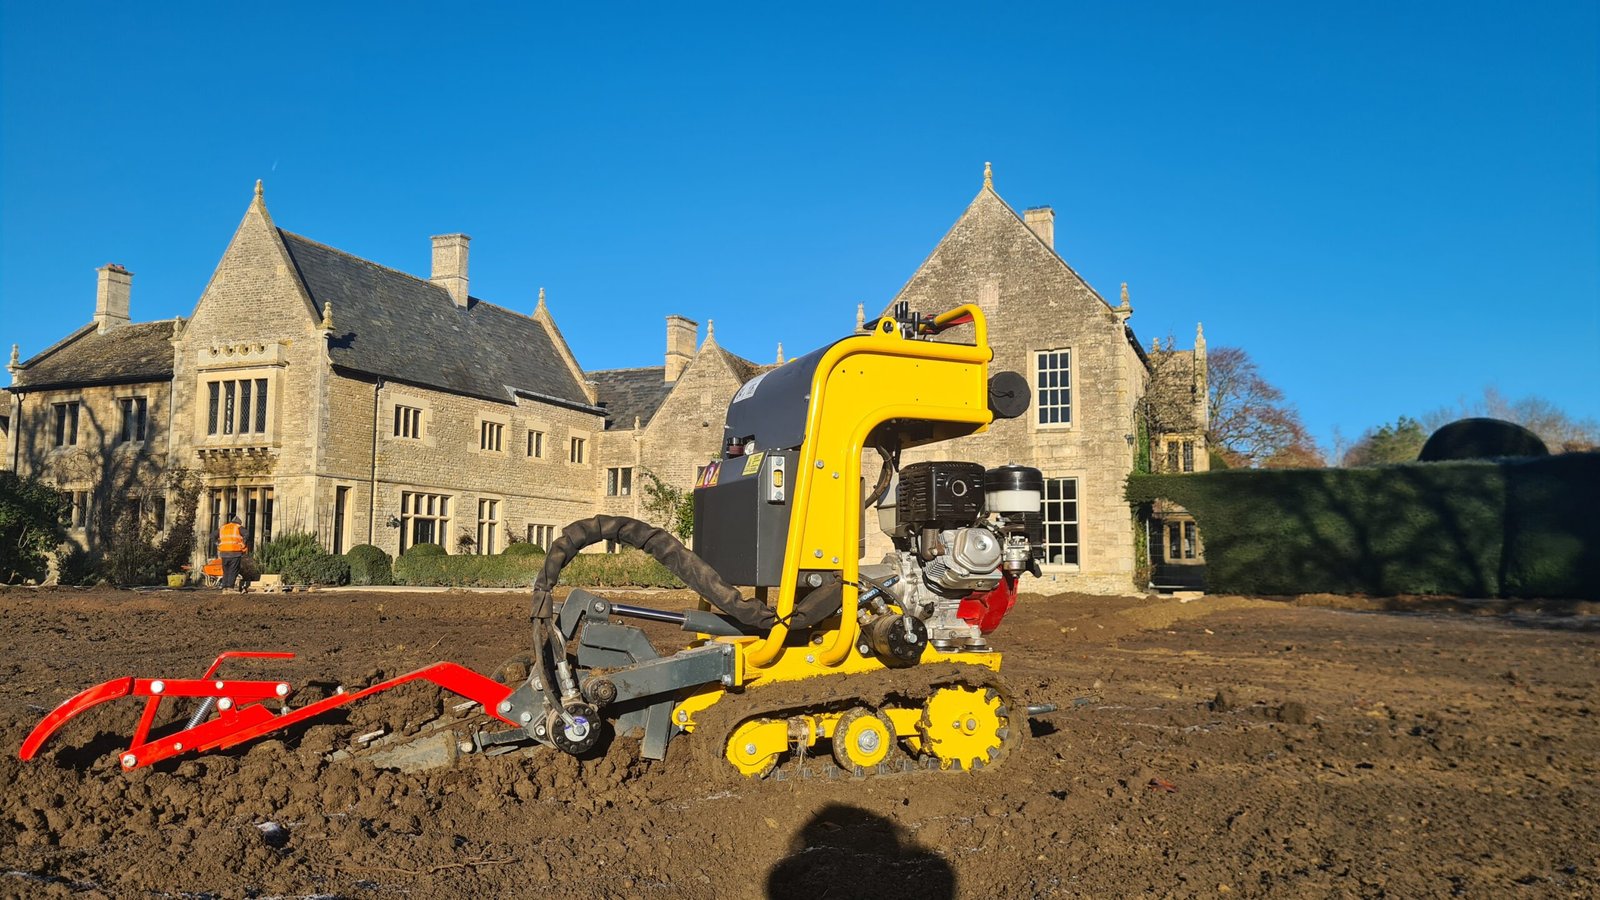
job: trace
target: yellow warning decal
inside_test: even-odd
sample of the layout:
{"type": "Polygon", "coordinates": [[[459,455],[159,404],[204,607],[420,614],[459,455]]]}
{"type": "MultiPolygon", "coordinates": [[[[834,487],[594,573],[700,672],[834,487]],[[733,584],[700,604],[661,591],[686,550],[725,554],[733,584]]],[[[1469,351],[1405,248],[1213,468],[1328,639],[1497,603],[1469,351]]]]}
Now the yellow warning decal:
{"type": "Polygon", "coordinates": [[[757,452],[747,457],[743,470],[743,475],[748,476],[756,473],[760,469],[764,456],[764,452],[757,452]]]}

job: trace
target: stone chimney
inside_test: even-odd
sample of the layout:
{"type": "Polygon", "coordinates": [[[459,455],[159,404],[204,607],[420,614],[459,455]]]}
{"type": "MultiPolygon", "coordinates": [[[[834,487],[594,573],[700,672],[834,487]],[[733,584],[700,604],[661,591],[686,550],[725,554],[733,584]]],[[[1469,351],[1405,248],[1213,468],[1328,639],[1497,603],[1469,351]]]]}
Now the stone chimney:
{"type": "Polygon", "coordinates": [[[460,233],[433,236],[431,282],[445,288],[459,308],[468,307],[468,253],[470,236],[460,233]]]}
{"type": "Polygon", "coordinates": [[[1050,248],[1054,250],[1054,220],[1055,216],[1052,208],[1048,206],[1042,206],[1028,209],[1024,212],[1024,220],[1027,226],[1031,230],[1050,248]]]}
{"type": "Polygon", "coordinates": [[[666,317],[667,327],[667,338],[664,381],[675,382],[692,359],[697,351],[698,323],[678,315],[670,315],[666,317]]]}
{"type": "Polygon", "coordinates": [[[98,275],[96,306],[93,320],[100,334],[130,323],[130,302],[132,273],[120,265],[111,263],[97,269],[98,275]]]}

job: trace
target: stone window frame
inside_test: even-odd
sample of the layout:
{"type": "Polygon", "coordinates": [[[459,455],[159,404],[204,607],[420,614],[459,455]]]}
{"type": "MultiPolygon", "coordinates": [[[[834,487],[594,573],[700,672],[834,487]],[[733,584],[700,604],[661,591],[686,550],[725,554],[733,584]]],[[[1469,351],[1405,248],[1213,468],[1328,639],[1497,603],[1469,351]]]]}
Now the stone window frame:
{"type": "Polygon", "coordinates": [[[399,497],[399,511],[396,517],[400,522],[399,530],[400,552],[404,552],[415,545],[415,522],[420,519],[434,522],[434,542],[444,548],[446,553],[451,552],[448,540],[450,526],[456,514],[457,494],[443,489],[402,485],[398,487],[399,497]],[[409,496],[419,498],[411,503],[412,509],[407,509],[409,496]],[[429,498],[434,502],[429,506],[429,498]],[[441,500],[443,508],[440,512],[441,500]]]}
{"type": "Polygon", "coordinates": [[[1163,562],[1181,564],[1196,563],[1203,560],[1203,551],[1200,543],[1196,521],[1191,518],[1167,518],[1162,521],[1161,545],[1163,562]]]}
{"type": "Polygon", "coordinates": [[[69,500],[63,523],[70,531],[86,533],[94,512],[94,493],[92,485],[84,484],[61,485],[58,490],[67,495],[69,500]]]}
{"type": "Polygon", "coordinates": [[[51,403],[50,436],[52,449],[62,450],[78,446],[82,429],[82,397],[59,401],[51,403]],[[70,421],[70,432],[68,427],[70,421]]]}
{"type": "Polygon", "coordinates": [[[569,451],[567,464],[582,466],[588,465],[593,452],[592,435],[588,432],[575,429],[569,429],[568,436],[568,445],[569,451]]]}
{"type": "Polygon", "coordinates": [[[524,437],[525,459],[546,459],[549,446],[550,428],[542,422],[534,421],[528,423],[524,437]]]}
{"type": "Polygon", "coordinates": [[[479,442],[479,451],[501,454],[505,452],[505,446],[504,433],[508,424],[491,419],[481,418],[478,420],[479,442]]]}
{"type": "Polygon", "coordinates": [[[631,497],[633,493],[633,466],[607,467],[605,497],[631,497]]]}
{"type": "Polygon", "coordinates": [[[196,446],[202,448],[220,446],[277,446],[280,441],[278,427],[282,402],[282,367],[274,364],[242,367],[208,367],[196,372],[197,388],[191,413],[196,446]],[[219,428],[217,433],[210,433],[210,415],[209,392],[212,383],[247,381],[252,383],[252,405],[259,402],[257,382],[265,380],[267,395],[264,427],[257,429],[253,420],[251,431],[227,433],[219,428]]]}
{"type": "Polygon", "coordinates": [[[145,393],[137,394],[119,394],[115,398],[118,426],[114,443],[117,447],[139,447],[151,441],[153,436],[152,420],[149,415],[149,395],[145,393]],[[129,436],[129,405],[139,413],[137,419],[139,427],[133,436],[129,436]],[[142,403],[143,409],[138,409],[142,403]]]}
{"type": "Polygon", "coordinates": [[[508,456],[505,434],[511,430],[511,418],[506,415],[494,413],[478,413],[475,419],[476,425],[475,430],[478,442],[474,447],[474,452],[481,454],[495,456],[508,456]],[[495,430],[498,436],[497,446],[492,448],[484,446],[487,440],[488,429],[491,425],[499,427],[495,430]]]}
{"type": "Polygon", "coordinates": [[[393,408],[391,437],[407,440],[420,440],[423,434],[423,410],[419,407],[398,403],[394,403],[393,408]]]}
{"type": "Polygon", "coordinates": [[[554,542],[560,533],[555,526],[549,524],[530,523],[526,524],[526,541],[545,550],[549,550],[549,544],[554,542]],[[540,542],[540,538],[544,538],[544,542],[540,542]]]}
{"type": "Polygon", "coordinates": [[[1073,346],[1064,346],[1029,349],[1030,386],[1034,395],[1034,409],[1030,416],[1033,429],[1045,431],[1071,431],[1077,426],[1076,405],[1074,396],[1079,380],[1077,370],[1077,354],[1073,346]],[[1050,390],[1066,390],[1068,398],[1066,405],[1066,422],[1040,422],[1046,408],[1042,398],[1046,389],[1042,384],[1041,357],[1053,353],[1066,353],[1067,358],[1064,370],[1067,377],[1066,387],[1053,386],[1050,390]]]}
{"type": "Polygon", "coordinates": [[[1084,552],[1085,514],[1082,488],[1085,481],[1081,473],[1045,474],[1045,489],[1041,511],[1044,523],[1045,547],[1046,555],[1042,565],[1044,570],[1057,573],[1073,573],[1081,571],[1084,552]],[[1050,562],[1049,547],[1052,524],[1075,526],[1074,540],[1070,542],[1063,540],[1059,542],[1063,547],[1071,546],[1074,551],[1075,562],[1050,562]],[[1051,487],[1054,482],[1073,481],[1073,496],[1070,502],[1073,506],[1074,520],[1051,520],[1051,502],[1069,502],[1062,498],[1051,498],[1051,487]]]}
{"type": "Polygon", "coordinates": [[[497,531],[505,525],[504,513],[508,506],[504,497],[492,494],[479,494],[477,498],[475,520],[476,525],[474,553],[478,555],[493,555],[499,551],[501,542],[497,531]],[[489,505],[490,518],[485,518],[485,504],[489,505]]]}
{"type": "Polygon", "coordinates": [[[435,410],[433,404],[421,395],[398,392],[384,396],[382,403],[383,417],[390,427],[383,429],[383,440],[401,444],[413,445],[419,443],[424,446],[435,446],[436,442],[433,431],[435,419],[435,410]],[[396,411],[399,406],[419,410],[418,422],[419,432],[415,438],[393,434],[396,417],[396,411]]]}

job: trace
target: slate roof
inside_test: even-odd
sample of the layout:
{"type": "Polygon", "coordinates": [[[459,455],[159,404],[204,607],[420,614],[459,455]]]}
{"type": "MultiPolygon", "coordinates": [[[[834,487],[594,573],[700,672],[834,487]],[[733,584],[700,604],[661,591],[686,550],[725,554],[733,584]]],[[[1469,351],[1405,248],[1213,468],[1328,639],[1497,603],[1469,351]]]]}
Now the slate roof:
{"type": "Polygon", "coordinates": [[[17,373],[12,390],[39,390],[52,388],[170,381],[173,377],[174,355],[171,343],[174,319],[120,326],[102,334],[92,322],[24,363],[17,373]]]}
{"type": "Polygon", "coordinates": [[[320,317],[326,303],[332,301],[335,336],[329,343],[330,358],[335,366],[428,387],[500,401],[511,401],[515,392],[591,409],[586,395],[543,326],[526,316],[471,297],[467,309],[458,308],[446,290],[425,280],[371,262],[292,233],[278,230],[320,317]]]}
{"type": "MultiPolygon", "coordinates": [[[[676,382],[664,382],[665,366],[592,371],[585,376],[596,388],[597,402],[606,409],[606,430],[632,429],[635,416],[642,426],[647,425],[670,393],[676,382]]],[[[710,351],[721,355],[742,384],[774,366],[765,366],[754,363],[713,344],[710,351]]]]}
{"type": "Polygon", "coordinates": [[[647,425],[671,391],[674,383],[665,381],[665,366],[595,371],[586,373],[588,380],[595,385],[597,402],[606,409],[606,430],[631,429],[636,416],[642,425],[647,425]]]}

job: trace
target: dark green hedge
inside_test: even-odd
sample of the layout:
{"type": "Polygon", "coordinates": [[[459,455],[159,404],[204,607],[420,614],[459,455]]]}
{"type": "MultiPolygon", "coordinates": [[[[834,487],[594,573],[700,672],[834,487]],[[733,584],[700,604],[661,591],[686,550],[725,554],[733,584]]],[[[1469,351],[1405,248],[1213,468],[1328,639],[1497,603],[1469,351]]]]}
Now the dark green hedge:
{"type": "MultiPolygon", "coordinates": [[[[531,587],[544,563],[545,555],[528,553],[489,555],[421,555],[406,553],[393,562],[394,583],[411,585],[498,587],[531,587]]],[[[683,587],[681,581],[648,554],[632,549],[613,554],[583,553],[572,560],[562,572],[561,583],[589,587],[683,587]]]]}
{"type": "Polygon", "coordinates": [[[345,555],[350,569],[350,584],[363,586],[380,585],[388,585],[393,582],[392,571],[392,560],[387,552],[373,545],[363,544],[352,547],[345,555]]]}
{"type": "Polygon", "coordinates": [[[1212,591],[1277,594],[1316,592],[1381,594],[1421,593],[1484,597],[1595,598],[1600,592],[1600,452],[1535,459],[1488,462],[1420,463],[1360,469],[1242,470],[1185,475],[1136,475],[1129,478],[1127,498],[1138,506],[1161,498],[1183,506],[1197,518],[1207,561],[1207,583],[1212,591]]]}

